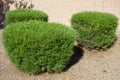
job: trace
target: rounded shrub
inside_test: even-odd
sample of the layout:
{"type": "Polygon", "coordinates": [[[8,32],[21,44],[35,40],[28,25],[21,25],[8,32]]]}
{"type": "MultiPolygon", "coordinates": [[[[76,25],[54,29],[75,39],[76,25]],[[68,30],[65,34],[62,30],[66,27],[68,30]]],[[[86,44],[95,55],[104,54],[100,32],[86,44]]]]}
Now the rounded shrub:
{"type": "Polygon", "coordinates": [[[114,15],[107,13],[98,12],[84,11],[86,12],[82,12],[74,14],[71,19],[71,23],[72,27],[76,30],[77,34],[77,41],[83,46],[90,49],[102,49],[104,50],[111,46],[111,45],[116,39],[116,34],[115,34],[118,22],[117,16],[116,18],[114,15]]]}
{"type": "Polygon", "coordinates": [[[43,21],[47,22],[48,20],[48,15],[44,12],[35,10],[25,9],[16,9],[18,10],[13,10],[6,12],[6,14],[5,18],[6,16],[5,20],[6,24],[19,22],[23,21],[36,20],[43,21]]]}
{"type": "Polygon", "coordinates": [[[19,22],[14,24],[7,25],[3,33],[3,42],[6,50],[10,59],[15,66],[19,69],[30,74],[38,74],[38,73],[46,71],[51,72],[59,72],[63,70],[69,62],[70,59],[73,53],[73,45],[75,41],[75,32],[73,29],[61,24],[51,23],[42,22],[34,21],[28,21],[23,22],[19,22]]]}

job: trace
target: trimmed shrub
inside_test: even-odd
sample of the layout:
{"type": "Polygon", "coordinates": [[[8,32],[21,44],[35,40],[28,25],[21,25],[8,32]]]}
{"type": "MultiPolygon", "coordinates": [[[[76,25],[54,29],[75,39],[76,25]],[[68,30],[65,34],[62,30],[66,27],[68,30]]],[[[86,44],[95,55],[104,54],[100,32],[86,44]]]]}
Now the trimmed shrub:
{"type": "Polygon", "coordinates": [[[43,21],[47,22],[48,20],[48,15],[45,13],[41,11],[34,10],[26,9],[16,9],[18,10],[13,10],[6,12],[6,14],[5,18],[6,16],[5,20],[6,24],[19,22],[23,21],[36,20],[43,21]]]}
{"type": "Polygon", "coordinates": [[[68,27],[64,25],[59,24],[42,22],[34,21],[27,21],[25,22],[20,22],[13,24],[7,25],[3,33],[3,42],[7,52],[10,59],[18,69],[19,69],[30,74],[37,74],[40,72],[48,71],[49,72],[59,72],[63,70],[69,62],[70,59],[73,53],[73,45],[75,41],[75,31],[71,28],[68,27]]]}
{"type": "Polygon", "coordinates": [[[116,34],[115,34],[118,22],[117,16],[116,18],[114,15],[108,13],[96,12],[86,12],[88,11],[84,12],[77,13],[72,16],[71,23],[72,26],[76,31],[78,35],[77,36],[77,41],[83,46],[90,49],[102,49],[104,50],[111,46],[111,45],[116,39],[116,34]]]}

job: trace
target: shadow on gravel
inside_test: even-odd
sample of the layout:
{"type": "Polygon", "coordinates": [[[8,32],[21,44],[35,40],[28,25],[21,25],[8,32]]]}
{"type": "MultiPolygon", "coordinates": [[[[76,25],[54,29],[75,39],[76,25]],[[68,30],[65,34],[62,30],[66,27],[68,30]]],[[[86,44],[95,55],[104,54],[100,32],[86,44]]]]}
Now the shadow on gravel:
{"type": "Polygon", "coordinates": [[[72,56],[70,60],[70,62],[64,70],[65,71],[66,71],[75,64],[82,58],[83,54],[83,49],[78,46],[74,46],[73,51],[74,49],[74,54],[72,56]]]}

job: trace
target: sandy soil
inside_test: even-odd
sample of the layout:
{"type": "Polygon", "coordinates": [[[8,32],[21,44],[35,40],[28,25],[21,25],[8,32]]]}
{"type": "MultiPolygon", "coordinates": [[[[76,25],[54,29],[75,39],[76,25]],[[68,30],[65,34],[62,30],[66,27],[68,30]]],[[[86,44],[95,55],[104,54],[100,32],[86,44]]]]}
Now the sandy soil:
{"type": "MultiPolygon", "coordinates": [[[[31,76],[20,71],[15,68],[14,67],[9,60],[3,47],[2,40],[2,34],[3,30],[0,30],[0,80],[119,80],[120,78],[120,27],[118,24],[118,28],[116,34],[118,38],[114,45],[109,49],[106,51],[97,51],[95,50],[91,51],[84,49],[83,48],[83,53],[78,50],[78,53],[76,54],[83,54],[82,58],[81,59],[77,58],[79,59],[77,63],[73,65],[65,71],[61,73],[44,73],[37,75],[33,76],[32,74],[31,76]]],[[[55,22],[62,23],[68,25],[70,25],[70,19],[73,13],[89,10],[96,11],[108,12],[114,14],[120,19],[120,4],[119,6],[120,0],[99,0],[101,1],[95,0],[33,0],[34,5],[35,5],[34,9],[41,10],[45,12],[49,15],[49,21],[51,22],[55,22]]],[[[119,22],[120,24],[120,21],[119,22]]]]}

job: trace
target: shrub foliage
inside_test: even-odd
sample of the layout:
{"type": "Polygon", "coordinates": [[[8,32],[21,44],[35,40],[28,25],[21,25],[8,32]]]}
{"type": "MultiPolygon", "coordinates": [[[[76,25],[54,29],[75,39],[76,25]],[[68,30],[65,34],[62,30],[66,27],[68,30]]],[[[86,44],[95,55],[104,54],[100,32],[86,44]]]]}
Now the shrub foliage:
{"type": "Polygon", "coordinates": [[[46,71],[51,72],[59,72],[63,70],[69,62],[70,59],[73,53],[73,50],[72,50],[75,39],[75,32],[73,29],[61,24],[50,23],[34,21],[30,21],[26,22],[20,22],[13,24],[8,24],[3,33],[3,42],[7,52],[10,59],[18,69],[19,69],[30,74],[37,74],[37,73],[46,71]]]}
{"type": "Polygon", "coordinates": [[[116,39],[116,34],[115,34],[117,26],[118,21],[117,17],[116,17],[113,15],[108,13],[96,12],[91,12],[85,11],[87,12],[82,12],[74,14],[72,17],[71,21],[72,27],[76,30],[78,34],[77,36],[77,40],[81,45],[91,49],[106,49],[111,46],[111,45],[116,39]]]}
{"type": "Polygon", "coordinates": [[[25,21],[33,20],[46,21],[47,23],[48,19],[48,15],[45,13],[41,11],[34,10],[26,9],[16,9],[18,10],[13,10],[6,12],[6,14],[5,18],[6,16],[5,20],[6,24],[18,22],[25,21]]]}

